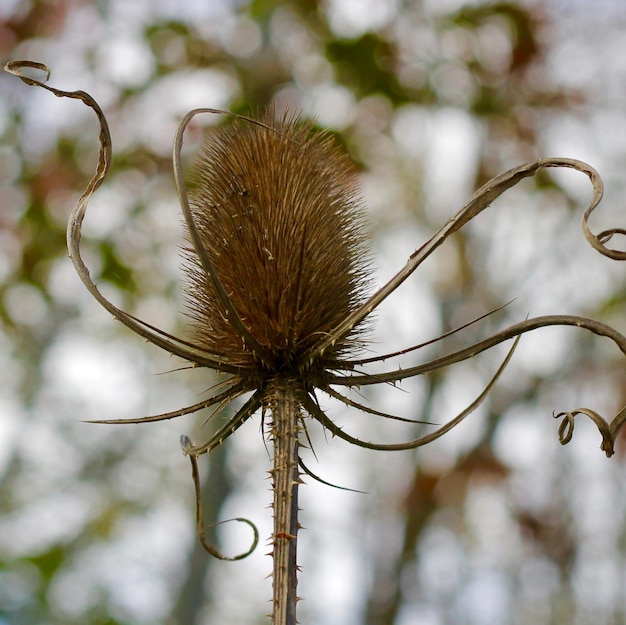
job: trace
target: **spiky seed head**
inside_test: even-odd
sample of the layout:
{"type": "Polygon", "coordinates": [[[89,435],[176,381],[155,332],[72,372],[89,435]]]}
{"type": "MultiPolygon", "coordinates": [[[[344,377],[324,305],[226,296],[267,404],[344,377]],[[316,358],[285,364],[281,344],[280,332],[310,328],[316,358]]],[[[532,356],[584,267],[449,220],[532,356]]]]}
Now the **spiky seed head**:
{"type": "MultiPolygon", "coordinates": [[[[194,323],[194,341],[201,346],[225,354],[228,361],[246,367],[262,367],[270,373],[305,368],[304,355],[363,301],[369,274],[369,259],[359,197],[352,165],[327,133],[313,131],[312,123],[288,115],[277,121],[267,114],[263,120],[266,127],[239,120],[210,134],[194,167],[190,197],[193,218],[201,237],[202,245],[215,267],[217,274],[242,322],[263,350],[263,363],[243,340],[225,314],[212,284],[202,269],[196,251],[191,249],[187,252],[188,286],[186,297],[194,323]]],[[[358,327],[348,335],[340,337],[326,357],[339,357],[353,347],[360,331],[358,327]]]]}

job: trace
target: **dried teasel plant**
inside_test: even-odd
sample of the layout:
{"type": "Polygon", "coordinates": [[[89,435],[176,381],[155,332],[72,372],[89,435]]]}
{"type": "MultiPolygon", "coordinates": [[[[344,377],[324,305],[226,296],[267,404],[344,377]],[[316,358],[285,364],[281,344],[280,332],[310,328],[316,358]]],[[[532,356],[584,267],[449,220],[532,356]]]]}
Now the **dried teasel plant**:
{"type": "MultiPolygon", "coordinates": [[[[593,234],[587,224],[604,191],[597,171],[582,161],[563,158],[544,159],[517,167],[489,181],[472,196],[465,206],[409,257],[408,262],[394,277],[370,296],[367,253],[359,199],[349,160],[333,144],[328,134],[312,132],[312,125],[294,116],[276,120],[269,114],[258,120],[213,109],[195,109],[184,117],[175,136],[173,153],[174,175],[190,242],[185,251],[188,280],[187,301],[193,319],[192,338],[184,341],[120,310],[97,289],[80,254],[81,225],[91,196],[105,179],[111,162],[111,142],[107,122],[98,104],[84,91],[63,91],[46,85],[50,70],[34,61],[14,61],[4,68],[30,85],[41,87],[60,97],[79,99],[97,114],[100,125],[100,157],[97,170],[70,216],[67,232],[69,254],[79,276],[93,297],[126,327],[153,344],[196,366],[210,368],[224,375],[219,393],[194,405],[148,417],[98,423],[143,423],[169,419],[212,407],[216,410],[245,394],[244,404],[205,443],[193,444],[185,435],[181,439],[184,452],[190,458],[195,488],[198,535],[206,549],[219,558],[235,560],[247,556],[257,544],[258,534],[252,523],[255,537],[250,550],[228,559],[204,540],[196,458],[214,449],[259,410],[273,448],[273,625],[290,625],[296,622],[298,495],[301,471],[312,475],[299,459],[299,447],[308,440],[307,419],[316,421],[334,435],[350,443],[373,450],[409,450],[434,441],[457,425],[481,404],[509,362],[521,334],[546,326],[575,326],[609,339],[626,355],[626,337],[604,323],[579,316],[552,315],[526,319],[468,347],[417,366],[366,374],[360,368],[417,350],[421,345],[382,355],[359,359],[370,313],[417,269],[433,251],[516,183],[546,167],[573,168],[589,177],[594,195],[582,218],[585,239],[600,253],[615,260],[626,260],[626,252],[606,247],[612,236],[626,234],[620,227],[593,234]],[[483,391],[463,412],[431,433],[406,443],[386,444],[364,441],[343,431],[322,411],[316,394],[320,391],[353,408],[381,417],[410,421],[358,403],[339,390],[397,382],[461,362],[510,339],[514,345],[483,391]],[[192,190],[188,192],[180,162],[184,131],[195,116],[203,113],[229,115],[234,124],[214,132],[195,165],[192,190]],[[45,80],[37,80],[24,73],[27,68],[45,72],[45,80]]],[[[604,453],[612,455],[616,435],[626,419],[626,406],[609,422],[593,410],[582,408],[558,413],[560,442],[571,440],[576,415],[585,414],[599,426],[604,453]]]]}

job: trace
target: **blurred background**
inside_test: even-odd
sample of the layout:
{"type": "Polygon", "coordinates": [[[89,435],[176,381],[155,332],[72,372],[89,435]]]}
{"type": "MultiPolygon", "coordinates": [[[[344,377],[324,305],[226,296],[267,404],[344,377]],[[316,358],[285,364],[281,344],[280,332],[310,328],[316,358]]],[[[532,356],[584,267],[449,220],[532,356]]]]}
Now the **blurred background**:
{"type": "MultiPolygon", "coordinates": [[[[170,145],[179,119],[191,108],[202,105],[253,114],[268,105],[299,110],[336,135],[358,167],[371,237],[375,284],[380,285],[491,176],[544,155],[585,159],[602,173],[608,190],[592,228],[624,227],[626,131],[626,5],[618,0],[547,0],[499,2],[446,0],[192,0],[0,1],[0,58],[44,61],[51,69],[53,87],[86,90],[101,104],[111,124],[115,162],[107,182],[94,198],[85,225],[83,250],[93,275],[107,296],[129,312],[169,332],[184,335],[188,320],[181,294],[181,219],[171,175],[170,145]]],[[[233,408],[203,427],[206,414],[138,426],[97,426],[82,420],[141,417],[195,403],[216,381],[208,371],[188,369],[114,322],[87,294],[67,258],[64,229],[68,213],[94,171],[98,150],[96,119],[82,103],[54,97],[3,73],[0,82],[0,625],[250,625],[268,622],[271,562],[264,544],[243,562],[216,562],[196,545],[190,469],[177,440],[183,432],[201,441],[233,408]]],[[[548,328],[526,335],[489,401],[451,434],[420,450],[390,454],[357,449],[310,426],[316,456],[304,460],[321,478],[368,494],[340,491],[307,479],[301,491],[300,620],[308,625],[616,625],[626,623],[626,473],[622,441],[611,461],[599,450],[600,436],[591,422],[579,421],[571,444],[561,448],[552,412],[588,406],[611,418],[626,402],[626,366],[612,344],[571,329],[548,328]]],[[[595,253],[584,241],[579,220],[592,192],[584,175],[551,170],[509,192],[441,249],[378,311],[371,334],[373,355],[426,341],[512,300],[505,309],[452,338],[402,358],[407,367],[468,344],[529,315],[565,313],[590,315],[626,332],[624,267],[595,253]]],[[[257,415],[202,465],[207,520],[247,516],[267,538],[271,531],[269,460],[257,415]]],[[[443,424],[477,396],[504,356],[505,346],[458,366],[398,386],[364,389],[365,400],[380,410],[443,424]]],[[[321,398],[329,415],[346,430],[369,440],[403,441],[430,429],[378,419],[321,398]]],[[[245,550],[251,536],[241,524],[224,524],[211,535],[229,555],[245,550]]],[[[189,154],[197,144],[198,130],[191,129],[189,154]]]]}

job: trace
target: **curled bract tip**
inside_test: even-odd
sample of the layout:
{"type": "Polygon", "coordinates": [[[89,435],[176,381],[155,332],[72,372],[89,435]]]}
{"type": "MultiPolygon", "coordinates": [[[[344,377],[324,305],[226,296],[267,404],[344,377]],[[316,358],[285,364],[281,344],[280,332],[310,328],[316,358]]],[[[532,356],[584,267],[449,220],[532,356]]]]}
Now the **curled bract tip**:
{"type": "Polygon", "coordinates": [[[586,408],[580,408],[570,411],[563,411],[552,415],[556,419],[563,419],[558,430],[559,442],[564,445],[570,442],[574,431],[575,421],[575,417],[580,414],[585,415],[595,423],[602,437],[601,450],[604,451],[607,457],[611,457],[614,453],[615,440],[619,431],[626,420],[626,406],[616,414],[610,423],[596,411],[586,408]]]}
{"type": "Polygon", "coordinates": [[[603,255],[604,255],[615,260],[626,260],[626,251],[622,251],[615,249],[608,248],[604,245],[616,235],[626,236],[626,229],[618,228],[612,228],[600,232],[597,236],[599,243],[604,246],[604,250],[603,255]]]}
{"type": "Polygon", "coordinates": [[[248,556],[256,549],[259,539],[259,534],[258,529],[253,522],[247,519],[239,517],[215,523],[212,525],[218,525],[234,521],[246,524],[250,526],[253,532],[253,539],[249,548],[245,551],[237,555],[231,557],[223,555],[219,550],[208,541],[205,532],[205,528],[201,503],[201,495],[200,478],[196,458],[194,454],[188,452],[188,449],[193,448],[191,441],[186,435],[182,435],[180,440],[185,454],[189,456],[191,465],[196,503],[196,529],[199,542],[206,551],[217,559],[228,561],[233,561],[240,560],[248,556]]]}
{"type": "MultiPolygon", "coordinates": [[[[243,559],[249,556],[256,549],[259,539],[259,533],[258,529],[254,523],[248,519],[240,517],[224,520],[217,523],[214,525],[219,525],[231,522],[238,522],[246,524],[253,530],[253,540],[248,550],[233,557],[227,557],[222,555],[216,556],[219,559],[229,561],[235,561],[243,559]]],[[[201,536],[201,541],[206,550],[210,553],[215,556],[214,549],[213,547],[207,548],[202,537],[201,536]]]]}
{"type": "Polygon", "coordinates": [[[27,60],[8,61],[4,66],[5,71],[16,76],[28,85],[39,85],[48,81],[51,74],[50,69],[44,64],[40,62],[27,60]],[[23,73],[22,69],[35,69],[44,72],[45,76],[44,80],[37,80],[23,73]]]}

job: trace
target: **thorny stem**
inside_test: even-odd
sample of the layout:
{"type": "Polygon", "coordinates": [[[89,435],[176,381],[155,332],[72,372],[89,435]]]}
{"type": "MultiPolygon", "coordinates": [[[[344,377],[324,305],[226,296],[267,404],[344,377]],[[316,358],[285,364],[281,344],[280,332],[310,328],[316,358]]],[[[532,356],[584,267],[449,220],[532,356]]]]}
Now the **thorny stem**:
{"type": "Polygon", "coordinates": [[[298,439],[301,406],[293,385],[286,381],[276,384],[271,410],[272,414],[271,436],[274,446],[274,463],[271,473],[273,480],[273,491],[274,529],[272,537],[273,545],[273,604],[272,625],[296,625],[297,581],[297,533],[299,528],[298,517],[298,486],[300,482],[298,466],[298,439]]]}

